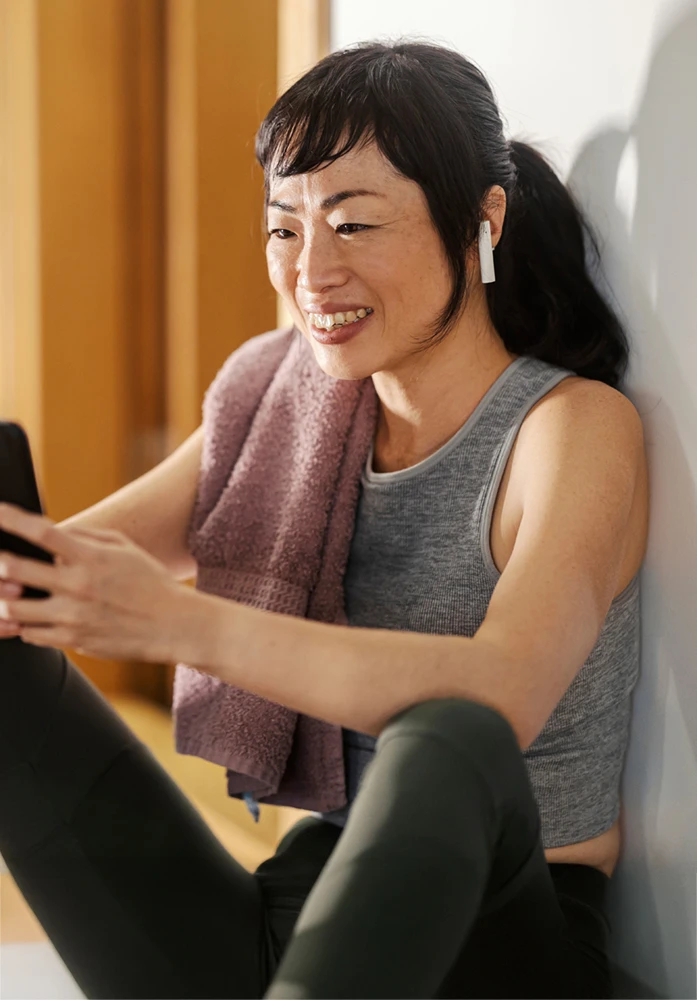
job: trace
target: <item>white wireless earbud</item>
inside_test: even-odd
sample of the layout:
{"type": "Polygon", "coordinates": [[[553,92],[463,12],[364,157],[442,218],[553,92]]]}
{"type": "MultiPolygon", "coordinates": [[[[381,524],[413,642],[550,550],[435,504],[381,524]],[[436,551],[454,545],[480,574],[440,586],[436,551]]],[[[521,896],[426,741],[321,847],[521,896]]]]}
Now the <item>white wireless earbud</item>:
{"type": "Polygon", "coordinates": [[[490,283],[495,281],[495,275],[493,253],[493,249],[491,239],[491,229],[489,219],[480,223],[479,232],[479,254],[481,273],[481,278],[483,283],[490,283]]]}

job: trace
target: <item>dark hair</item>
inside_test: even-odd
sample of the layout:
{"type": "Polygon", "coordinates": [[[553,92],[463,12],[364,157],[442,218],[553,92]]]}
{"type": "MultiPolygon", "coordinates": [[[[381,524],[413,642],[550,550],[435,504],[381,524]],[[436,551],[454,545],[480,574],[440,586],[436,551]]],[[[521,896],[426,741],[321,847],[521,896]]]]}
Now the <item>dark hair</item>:
{"type": "Polygon", "coordinates": [[[280,96],[264,120],[257,135],[256,154],[264,171],[267,202],[271,176],[295,175],[321,169],[355,147],[373,141],[395,168],[422,188],[453,274],[452,294],[424,347],[442,340],[457,320],[467,301],[466,253],[477,239],[487,189],[500,184],[506,192],[507,208],[502,233],[495,252],[496,282],[485,285],[490,316],[508,352],[534,356],[617,388],[628,364],[628,341],[620,322],[596,288],[587,269],[585,238],[598,259],[598,244],[577,203],[542,154],[523,142],[507,140],[491,87],[479,67],[455,51],[432,43],[402,41],[393,43],[366,42],[335,52],[324,58],[280,96]]]}

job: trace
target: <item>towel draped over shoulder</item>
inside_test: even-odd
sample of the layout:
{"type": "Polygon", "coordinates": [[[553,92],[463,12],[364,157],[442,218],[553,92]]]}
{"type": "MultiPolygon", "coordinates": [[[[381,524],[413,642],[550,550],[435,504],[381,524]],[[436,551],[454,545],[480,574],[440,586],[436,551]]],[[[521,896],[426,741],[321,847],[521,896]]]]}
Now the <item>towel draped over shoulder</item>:
{"type": "MultiPolygon", "coordinates": [[[[312,348],[295,327],[267,332],[246,342],[229,356],[206,392],[203,403],[204,440],[196,496],[186,540],[197,565],[196,589],[261,609],[331,623],[346,624],[343,583],[354,527],[360,480],[375,429],[378,402],[371,379],[341,380],[326,375],[315,360],[312,348]]],[[[318,811],[338,809],[346,803],[341,727],[307,716],[230,685],[202,671],[178,663],[175,673],[173,711],[176,751],[200,757],[227,768],[228,795],[258,801],[318,811]]]]}

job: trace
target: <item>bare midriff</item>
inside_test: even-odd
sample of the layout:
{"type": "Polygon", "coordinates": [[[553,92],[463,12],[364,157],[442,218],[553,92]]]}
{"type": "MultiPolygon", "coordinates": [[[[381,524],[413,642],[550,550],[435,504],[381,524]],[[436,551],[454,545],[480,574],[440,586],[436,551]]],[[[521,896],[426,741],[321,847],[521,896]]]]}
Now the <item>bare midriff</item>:
{"type": "Polygon", "coordinates": [[[612,827],[597,837],[575,844],[545,850],[546,859],[550,863],[585,864],[599,869],[607,875],[611,876],[618,860],[621,844],[620,824],[618,819],[612,827]]]}

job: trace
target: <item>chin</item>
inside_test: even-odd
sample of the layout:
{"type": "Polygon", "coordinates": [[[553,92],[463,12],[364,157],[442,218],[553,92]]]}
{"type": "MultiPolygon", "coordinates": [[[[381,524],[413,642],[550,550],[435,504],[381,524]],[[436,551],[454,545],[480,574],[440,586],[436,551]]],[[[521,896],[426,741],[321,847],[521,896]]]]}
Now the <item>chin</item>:
{"type": "Polygon", "coordinates": [[[371,376],[376,370],[373,360],[365,357],[366,351],[356,343],[348,343],[343,345],[329,346],[320,344],[309,334],[302,331],[304,337],[310,344],[316,361],[320,368],[330,377],[346,380],[360,380],[371,376]]]}
{"type": "Polygon", "coordinates": [[[360,357],[362,352],[352,353],[349,345],[334,347],[328,347],[312,342],[313,352],[318,365],[327,375],[338,379],[349,380],[359,380],[371,377],[376,370],[374,363],[360,357]]]}

